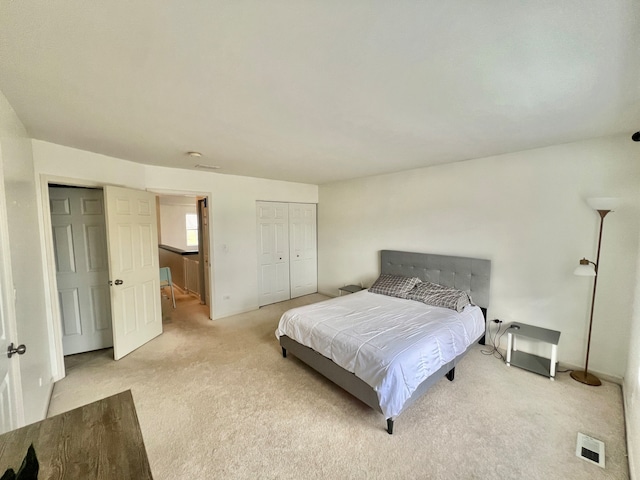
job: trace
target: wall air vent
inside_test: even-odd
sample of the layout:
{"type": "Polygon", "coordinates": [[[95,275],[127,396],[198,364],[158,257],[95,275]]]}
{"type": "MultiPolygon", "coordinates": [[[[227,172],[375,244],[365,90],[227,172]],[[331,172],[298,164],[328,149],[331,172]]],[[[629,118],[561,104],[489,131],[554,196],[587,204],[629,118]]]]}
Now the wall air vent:
{"type": "Polygon", "coordinates": [[[580,457],[589,462],[597,465],[605,469],[605,444],[601,441],[578,432],[577,437],[576,456],[580,457]]]}

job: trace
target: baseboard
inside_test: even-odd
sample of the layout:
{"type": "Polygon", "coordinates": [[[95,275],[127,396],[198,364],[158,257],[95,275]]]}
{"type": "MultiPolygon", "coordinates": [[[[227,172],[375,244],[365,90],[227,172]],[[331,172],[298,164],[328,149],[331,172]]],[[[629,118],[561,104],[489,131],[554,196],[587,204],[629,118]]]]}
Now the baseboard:
{"type": "Polygon", "coordinates": [[[629,434],[632,432],[632,426],[630,422],[629,415],[630,410],[625,392],[625,388],[623,383],[622,387],[623,409],[626,435],[627,459],[630,478],[632,480],[636,480],[640,479],[640,471],[636,471],[640,466],[634,465],[635,457],[631,454],[634,452],[632,439],[633,435],[629,434]]]}
{"type": "Polygon", "coordinates": [[[213,320],[217,320],[249,312],[254,311],[260,309],[257,305],[252,307],[225,312],[215,315],[213,320]]]}
{"type": "Polygon", "coordinates": [[[48,394],[48,401],[46,402],[46,406],[44,411],[40,418],[44,419],[47,418],[51,402],[53,391],[55,384],[56,383],[52,380],[50,384],[48,386],[49,391],[48,394]]]}
{"type": "Polygon", "coordinates": [[[328,291],[320,291],[320,289],[317,293],[322,295],[334,298],[339,296],[339,294],[327,292],[328,291]]]}
{"type": "MultiPolygon", "coordinates": [[[[623,378],[607,374],[597,371],[590,369],[589,372],[595,375],[602,380],[604,380],[622,386],[623,384],[623,378]]],[[[570,364],[562,362],[558,362],[557,370],[575,370],[579,371],[584,369],[584,367],[570,364]]],[[[500,348],[499,350],[502,355],[506,357],[506,348],[500,348]]]]}

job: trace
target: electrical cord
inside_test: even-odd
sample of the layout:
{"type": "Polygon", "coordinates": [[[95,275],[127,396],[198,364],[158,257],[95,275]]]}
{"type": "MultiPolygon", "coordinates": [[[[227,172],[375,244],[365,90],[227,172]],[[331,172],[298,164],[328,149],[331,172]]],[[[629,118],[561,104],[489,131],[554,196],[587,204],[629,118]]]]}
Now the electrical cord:
{"type": "Polygon", "coordinates": [[[502,321],[494,320],[490,323],[498,323],[498,329],[494,333],[493,338],[491,335],[491,324],[489,330],[489,340],[492,346],[491,350],[481,350],[481,353],[485,355],[490,355],[501,360],[506,361],[505,357],[499,350],[500,345],[502,338],[508,329],[505,329],[501,334],[500,331],[502,328],[502,321]]]}

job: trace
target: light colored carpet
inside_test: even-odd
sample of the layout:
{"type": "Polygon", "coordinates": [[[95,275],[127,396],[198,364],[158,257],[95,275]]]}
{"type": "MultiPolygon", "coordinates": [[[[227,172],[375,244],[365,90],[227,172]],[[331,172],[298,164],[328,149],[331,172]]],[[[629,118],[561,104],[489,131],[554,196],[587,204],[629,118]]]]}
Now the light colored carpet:
{"type": "Polygon", "coordinates": [[[621,391],[618,385],[605,382],[601,388],[586,387],[561,373],[555,383],[543,377],[506,365],[494,357],[482,355],[478,345],[458,365],[453,383],[443,378],[421,399],[397,419],[393,436],[387,435],[385,419],[291,356],[283,360],[274,332],[281,314],[288,308],[325,299],[322,295],[312,295],[213,322],[207,319],[201,306],[185,295],[178,298],[179,308],[173,311],[164,299],[165,333],[118,362],[113,361],[111,349],[67,358],[67,377],[55,385],[49,416],[128,389],[132,391],[155,480],[236,478],[247,479],[357,478],[504,479],[628,479],[621,391]],[[576,435],[579,431],[606,442],[606,470],[575,457],[576,435]]]}

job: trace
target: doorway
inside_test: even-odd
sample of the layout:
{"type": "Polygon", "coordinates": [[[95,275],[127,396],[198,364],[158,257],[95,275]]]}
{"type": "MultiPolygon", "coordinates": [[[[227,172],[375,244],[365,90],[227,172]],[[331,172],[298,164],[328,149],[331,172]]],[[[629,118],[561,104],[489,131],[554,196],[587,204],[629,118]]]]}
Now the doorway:
{"type": "Polygon", "coordinates": [[[209,287],[210,277],[208,197],[189,194],[180,195],[174,194],[161,194],[156,197],[158,215],[159,261],[160,268],[169,268],[175,299],[174,308],[171,287],[164,287],[162,301],[163,321],[170,324],[175,318],[188,316],[194,313],[200,317],[204,315],[211,319],[209,287]]]}
{"type": "MultiPolygon", "coordinates": [[[[109,322],[112,330],[113,358],[118,360],[162,333],[162,318],[160,310],[157,231],[155,195],[144,191],[86,182],[71,179],[42,175],[41,191],[47,263],[47,274],[51,306],[51,337],[52,377],[55,382],[65,377],[64,343],[62,334],[83,329],[83,324],[81,304],[79,287],[70,286],[65,293],[66,285],[62,281],[59,290],[58,267],[66,264],[60,259],[64,248],[59,248],[61,243],[67,242],[67,254],[75,251],[73,260],[68,259],[66,265],[75,271],[83,261],[82,256],[90,258],[83,263],[90,270],[100,262],[96,258],[96,245],[106,244],[107,273],[105,294],[100,294],[98,287],[86,298],[95,305],[104,303],[110,306],[110,323],[103,309],[101,322],[107,330],[109,322]],[[56,221],[51,211],[61,213],[67,210],[71,216],[72,201],[63,199],[56,203],[56,194],[50,191],[50,185],[85,192],[98,191],[98,197],[87,197],[80,205],[84,212],[97,214],[101,209],[104,214],[103,229],[83,224],[74,228],[87,231],[86,237],[77,236],[74,241],[73,226],[64,227],[56,221]],[[59,235],[53,224],[69,231],[67,235],[59,235]],[[74,313],[69,317],[63,316],[65,309],[74,313]],[[93,235],[95,239],[90,242],[85,239],[93,235]],[[68,244],[74,244],[74,248],[70,249],[68,244]]],[[[108,346],[104,345],[91,345],[83,351],[108,346]]]]}
{"type": "MultiPolygon", "coordinates": [[[[107,246],[109,261],[109,270],[113,286],[109,287],[114,345],[114,359],[118,359],[162,332],[162,319],[159,277],[157,206],[156,195],[162,193],[116,187],[93,181],[50,175],[41,175],[40,194],[43,216],[47,269],[48,301],[51,306],[50,333],[51,339],[52,375],[54,382],[65,378],[65,363],[62,338],[62,318],[60,310],[50,209],[49,186],[54,184],[66,187],[82,187],[103,191],[107,234],[107,246]],[[135,243],[134,249],[118,250],[118,244],[127,243],[120,235],[129,231],[134,235],[129,239],[135,243]],[[140,337],[134,342],[124,341],[119,343],[125,347],[116,352],[117,339],[140,337]],[[127,262],[135,266],[133,270],[127,269],[127,262]],[[122,264],[114,264],[118,259],[127,261],[122,264]],[[138,223],[132,224],[128,221],[136,218],[138,223]],[[121,225],[121,229],[111,229],[117,225],[121,225]]],[[[207,318],[211,318],[212,305],[208,305],[207,318]]],[[[190,192],[169,192],[175,195],[190,192]]],[[[205,193],[202,198],[208,198],[205,193]]]]}

